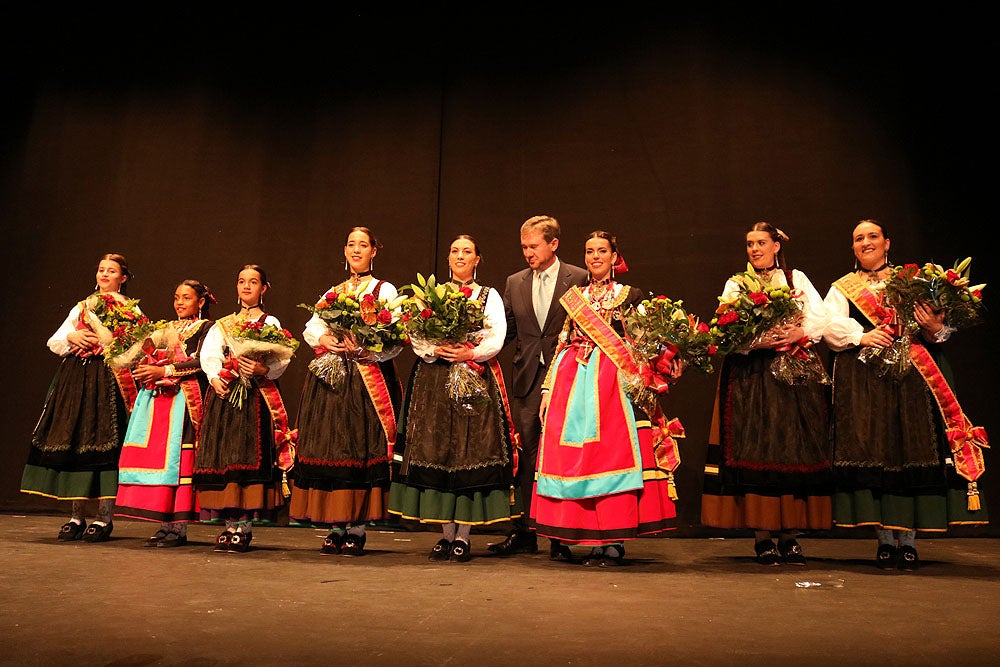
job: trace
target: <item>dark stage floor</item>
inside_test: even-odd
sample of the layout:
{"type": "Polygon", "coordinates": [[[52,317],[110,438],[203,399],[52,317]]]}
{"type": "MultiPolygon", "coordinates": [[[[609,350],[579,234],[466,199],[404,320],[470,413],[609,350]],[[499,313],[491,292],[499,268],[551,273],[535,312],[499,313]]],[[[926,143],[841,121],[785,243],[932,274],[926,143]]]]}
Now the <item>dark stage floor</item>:
{"type": "Polygon", "coordinates": [[[472,562],[434,564],[426,556],[438,533],[369,531],[369,554],[359,558],[318,555],[324,531],[301,528],[258,528],[254,550],[246,555],[212,553],[217,526],[193,525],[190,545],[175,549],[144,548],[152,524],[119,520],[109,543],[57,543],[55,537],[63,517],[0,515],[0,665],[421,665],[477,667],[496,665],[991,665],[1000,663],[996,626],[1000,618],[1000,538],[937,538],[918,541],[923,567],[915,573],[877,571],[873,566],[874,540],[821,538],[800,540],[810,561],[806,567],[761,567],[752,560],[750,539],[652,538],[629,544],[627,566],[602,570],[550,562],[545,552],[500,559],[484,555],[492,535],[474,535],[472,562]]]}

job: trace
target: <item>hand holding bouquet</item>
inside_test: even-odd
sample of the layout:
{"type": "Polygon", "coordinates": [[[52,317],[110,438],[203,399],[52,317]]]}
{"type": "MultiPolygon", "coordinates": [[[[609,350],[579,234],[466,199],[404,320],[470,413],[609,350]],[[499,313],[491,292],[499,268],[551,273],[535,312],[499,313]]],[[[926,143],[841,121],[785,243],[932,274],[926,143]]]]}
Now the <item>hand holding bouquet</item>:
{"type": "Polygon", "coordinates": [[[130,299],[118,300],[114,295],[106,293],[97,293],[88,298],[85,314],[81,319],[81,326],[85,326],[96,332],[102,346],[93,353],[100,352],[111,369],[117,371],[131,366],[143,356],[143,342],[149,337],[161,332],[167,325],[166,321],[153,322],[138,309],[139,299],[130,299]]]}
{"type": "Polygon", "coordinates": [[[940,265],[928,262],[921,267],[914,264],[893,267],[884,287],[883,300],[877,325],[895,337],[894,342],[885,348],[865,347],[858,355],[859,362],[868,363],[878,359],[884,364],[879,367],[879,374],[901,379],[908,372],[911,365],[909,350],[912,338],[920,334],[920,324],[914,314],[919,304],[926,304],[936,313],[944,312],[944,323],[959,330],[980,323],[983,318],[982,292],[986,284],[970,286],[970,256],[946,270],[940,265]]]}
{"type": "Polygon", "coordinates": [[[801,292],[786,285],[776,286],[766,285],[758,278],[752,265],[748,263],[746,271],[734,275],[732,279],[740,289],[730,296],[719,297],[720,304],[710,324],[710,331],[716,337],[719,353],[725,355],[735,351],[744,352],[757,348],[774,348],[779,354],[771,364],[771,372],[778,379],[791,385],[814,381],[825,384],[830,382],[819,358],[811,348],[811,341],[805,340],[775,345],[787,336],[788,327],[799,325],[803,316],[801,307],[797,299],[801,297],[801,292]]]}
{"type": "MultiPolygon", "coordinates": [[[[303,308],[320,317],[328,327],[332,335],[341,340],[349,338],[357,348],[355,356],[359,357],[370,352],[379,353],[386,352],[408,341],[408,335],[399,317],[398,308],[406,297],[398,297],[391,301],[376,298],[372,293],[361,295],[345,286],[342,290],[331,289],[314,305],[298,304],[303,308]]],[[[309,364],[309,370],[332,387],[339,387],[346,376],[343,354],[317,348],[317,355],[309,364]]]]}
{"type": "MultiPolygon", "coordinates": [[[[434,274],[426,278],[417,273],[418,283],[405,286],[400,291],[413,294],[402,303],[402,314],[400,318],[407,332],[411,337],[437,345],[463,344],[474,346],[485,325],[485,318],[482,302],[472,299],[472,289],[466,286],[456,287],[452,283],[437,284],[434,274]]],[[[446,384],[446,391],[453,404],[466,413],[475,412],[479,406],[489,399],[487,386],[481,375],[483,366],[471,361],[452,364],[446,384]]]]}
{"type": "Polygon", "coordinates": [[[300,344],[287,329],[257,321],[240,321],[229,332],[230,355],[226,360],[220,377],[229,387],[229,403],[241,410],[251,387],[251,366],[255,366],[256,362],[279,361],[291,358],[300,344]]]}

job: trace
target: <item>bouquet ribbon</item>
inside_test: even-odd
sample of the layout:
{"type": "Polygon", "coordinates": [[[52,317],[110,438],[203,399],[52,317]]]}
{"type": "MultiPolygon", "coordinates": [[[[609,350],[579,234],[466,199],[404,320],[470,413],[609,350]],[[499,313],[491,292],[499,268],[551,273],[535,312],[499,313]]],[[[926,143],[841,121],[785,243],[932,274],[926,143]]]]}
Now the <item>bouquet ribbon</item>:
{"type": "MultiPolygon", "coordinates": [[[[934,398],[945,424],[946,434],[956,472],[969,482],[968,509],[972,512],[981,508],[977,480],[986,471],[982,449],[989,447],[987,434],[984,428],[974,426],[962,410],[955,395],[938,366],[924,345],[918,339],[913,339],[909,348],[910,360],[920,373],[934,398]]],[[[886,310],[878,304],[876,295],[854,274],[848,274],[834,283],[849,300],[876,326],[880,326],[886,310]]]]}
{"type": "Polygon", "coordinates": [[[813,346],[813,342],[808,337],[804,337],[795,343],[782,345],[775,348],[776,352],[786,353],[796,358],[806,360],[810,358],[808,350],[813,346]]]}
{"type": "Polygon", "coordinates": [[[671,371],[671,362],[678,353],[678,349],[676,345],[668,343],[660,355],[648,364],[643,364],[640,369],[640,375],[645,386],[652,388],[658,394],[666,393],[669,389],[669,375],[671,371]]]}

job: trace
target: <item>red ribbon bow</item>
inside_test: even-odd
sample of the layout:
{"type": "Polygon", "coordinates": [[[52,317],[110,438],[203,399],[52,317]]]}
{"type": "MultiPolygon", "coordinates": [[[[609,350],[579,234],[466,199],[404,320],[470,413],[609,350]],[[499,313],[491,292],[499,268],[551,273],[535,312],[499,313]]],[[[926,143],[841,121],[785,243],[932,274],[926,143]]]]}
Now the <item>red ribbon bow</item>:
{"type": "Polygon", "coordinates": [[[644,385],[653,389],[658,394],[666,393],[669,389],[669,377],[672,367],[672,361],[678,352],[678,348],[674,345],[668,343],[659,356],[648,364],[645,364],[641,367],[640,372],[644,385]]]}

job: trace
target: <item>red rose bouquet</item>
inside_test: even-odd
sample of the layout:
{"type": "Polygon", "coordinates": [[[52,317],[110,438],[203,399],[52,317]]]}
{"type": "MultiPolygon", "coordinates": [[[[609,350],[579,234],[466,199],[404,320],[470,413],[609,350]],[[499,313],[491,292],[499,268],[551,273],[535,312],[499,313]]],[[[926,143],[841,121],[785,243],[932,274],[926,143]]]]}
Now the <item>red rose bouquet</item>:
{"type": "MultiPolygon", "coordinates": [[[[433,274],[426,278],[417,273],[418,282],[401,288],[401,292],[408,292],[412,295],[403,300],[401,320],[410,337],[436,345],[459,343],[474,347],[485,324],[483,305],[480,301],[472,299],[472,289],[466,286],[457,287],[451,283],[438,284],[433,274]]],[[[477,405],[489,400],[487,386],[481,375],[483,368],[477,363],[471,361],[452,365],[446,385],[447,393],[455,405],[468,413],[477,410],[477,405]]]]}
{"type": "Polygon", "coordinates": [[[244,357],[262,361],[279,361],[291,358],[300,344],[287,329],[257,321],[240,321],[229,332],[230,355],[225,364],[220,376],[230,388],[228,399],[231,405],[241,410],[251,387],[251,379],[241,374],[238,369],[237,357],[244,357]]]}
{"type": "Polygon", "coordinates": [[[101,353],[109,367],[116,371],[131,366],[143,356],[142,346],[145,339],[166,327],[167,321],[153,322],[138,309],[139,299],[116,298],[112,293],[96,293],[87,299],[81,319],[80,326],[86,326],[95,332],[101,342],[101,349],[93,353],[101,353]]]}
{"type": "Polygon", "coordinates": [[[885,283],[879,326],[895,337],[894,342],[885,348],[866,347],[857,355],[860,362],[867,363],[877,360],[882,362],[878,373],[900,379],[906,375],[911,366],[909,348],[913,337],[919,335],[920,327],[914,316],[914,308],[919,303],[926,303],[939,312],[943,311],[945,324],[958,329],[966,328],[982,322],[984,308],[981,295],[986,284],[970,286],[971,256],[957,263],[950,269],[945,269],[940,265],[928,262],[922,266],[911,264],[893,267],[885,283]]]}
{"type": "MultiPolygon", "coordinates": [[[[801,297],[801,291],[791,289],[788,285],[776,286],[765,285],[757,276],[752,265],[748,263],[747,270],[731,277],[740,288],[734,295],[719,298],[720,304],[710,323],[710,330],[717,342],[719,354],[724,355],[734,352],[746,352],[769,340],[780,338],[776,330],[801,321],[802,311],[797,298],[801,297]]],[[[790,385],[801,384],[811,381],[829,385],[830,380],[812,346],[811,341],[805,339],[795,344],[775,348],[778,354],[769,369],[776,378],[790,385]]]]}
{"type": "MultiPolygon", "coordinates": [[[[298,304],[303,308],[319,316],[335,336],[352,335],[360,350],[377,353],[387,352],[408,342],[408,334],[400,319],[398,309],[404,298],[399,297],[391,301],[376,298],[372,293],[361,295],[347,288],[330,290],[314,305],[298,304]]],[[[339,387],[346,376],[346,368],[342,355],[333,352],[317,350],[317,355],[309,364],[309,370],[320,379],[333,387],[339,387]]]]}
{"type": "Polygon", "coordinates": [[[682,300],[674,301],[663,295],[646,299],[636,306],[628,309],[621,315],[627,337],[640,365],[648,367],[667,355],[666,362],[678,355],[683,360],[685,368],[692,368],[704,373],[713,373],[713,358],[717,351],[717,345],[708,325],[684,309],[682,300]]]}

